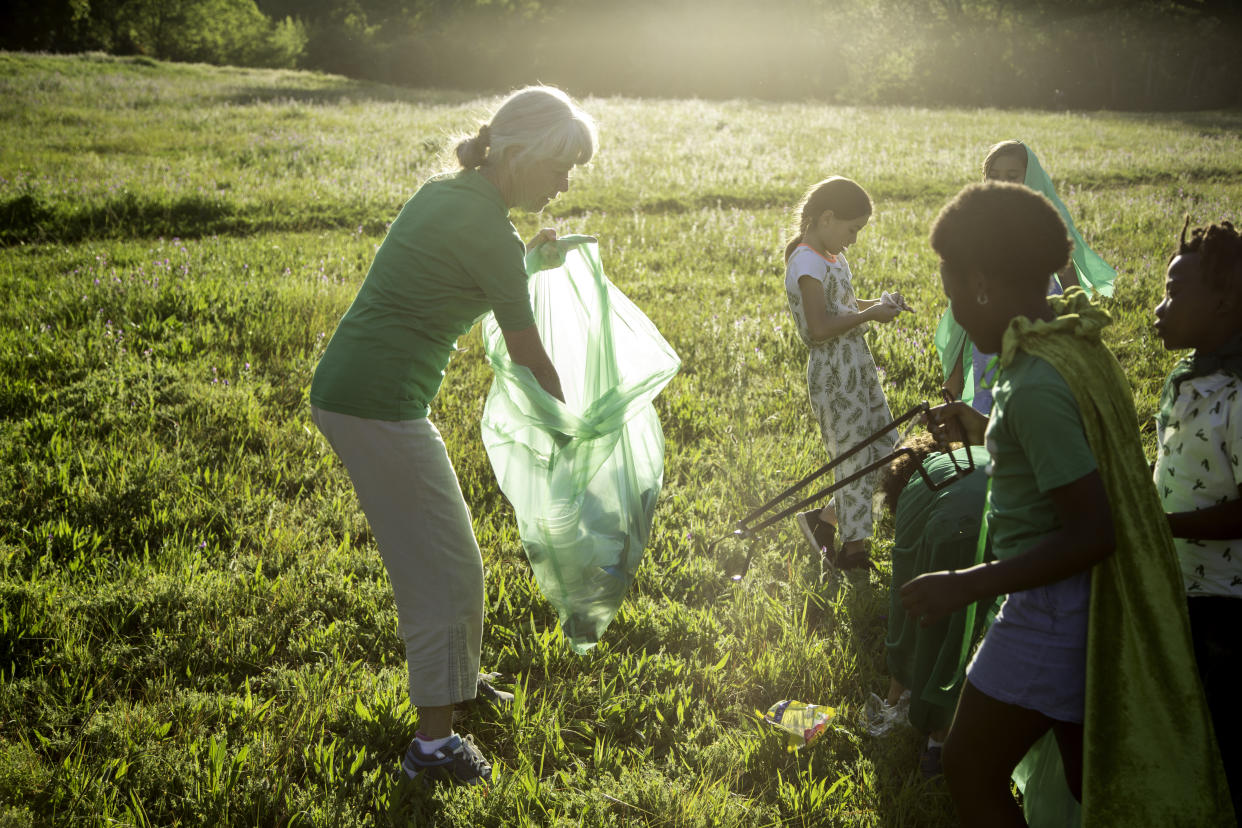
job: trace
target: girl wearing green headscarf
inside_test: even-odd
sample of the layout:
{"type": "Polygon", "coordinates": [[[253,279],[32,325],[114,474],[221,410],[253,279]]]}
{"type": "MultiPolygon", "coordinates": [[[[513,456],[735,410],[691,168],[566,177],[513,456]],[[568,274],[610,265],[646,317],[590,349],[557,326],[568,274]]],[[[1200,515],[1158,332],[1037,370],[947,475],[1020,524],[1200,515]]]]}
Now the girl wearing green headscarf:
{"type": "MultiPolygon", "coordinates": [[[[1058,210],[1067,227],[1073,246],[1071,261],[1049,281],[1049,294],[1060,294],[1071,286],[1080,286],[1090,295],[1112,296],[1116,271],[1086,244],[1034,152],[1025,144],[1016,140],[1007,140],[992,146],[982,165],[983,179],[1022,184],[1046,196],[1058,210]]],[[[955,398],[960,398],[982,413],[989,414],[992,403],[991,391],[980,382],[989,376],[988,364],[995,355],[982,352],[971,343],[961,327],[946,308],[935,335],[935,343],[941,360],[946,389],[955,398]]]]}

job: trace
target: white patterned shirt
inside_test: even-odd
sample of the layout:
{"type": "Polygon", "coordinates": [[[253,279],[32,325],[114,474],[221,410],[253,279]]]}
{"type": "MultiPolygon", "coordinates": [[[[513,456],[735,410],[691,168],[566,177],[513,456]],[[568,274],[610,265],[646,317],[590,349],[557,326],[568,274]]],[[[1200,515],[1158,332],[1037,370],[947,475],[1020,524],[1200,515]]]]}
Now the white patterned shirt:
{"type": "MultiPolygon", "coordinates": [[[[1158,435],[1159,451],[1153,477],[1166,513],[1188,512],[1213,506],[1242,497],[1242,467],[1239,463],[1242,452],[1242,382],[1224,372],[1183,380],[1166,426],[1158,435]]],[[[1188,596],[1224,596],[1242,598],[1242,538],[1227,540],[1205,540],[1174,538],[1188,596]]]]}

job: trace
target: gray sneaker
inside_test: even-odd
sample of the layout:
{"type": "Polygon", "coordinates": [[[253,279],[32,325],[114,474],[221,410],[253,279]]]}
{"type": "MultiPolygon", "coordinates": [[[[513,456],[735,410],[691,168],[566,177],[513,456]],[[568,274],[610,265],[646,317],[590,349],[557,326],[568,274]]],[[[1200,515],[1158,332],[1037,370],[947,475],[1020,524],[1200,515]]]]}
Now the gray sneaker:
{"type": "Polygon", "coordinates": [[[501,710],[508,708],[513,702],[515,697],[513,693],[499,689],[492,683],[501,677],[501,673],[479,673],[476,688],[476,697],[459,702],[455,705],[459,713],[463,714],[477,704],[484,703],[494,708],[501,710]]]}
{"type": "Polygon", "coordinates": [[[796,521],[804,537],[814,552],[827,555],[831,557],[834,552],[835,545],[836,527],[819,519],[820,509],[815,509],[796,514],[796,521]]]}
{"type": "Polygon", "coordinates": [[[423,779],[434,782],[443,780],[458,784],[475,785],[490,783],[492,771],[490,765],[474,745],[470,736],[462,737],[454,733],[447,743],[429,754],[419,748],[417,737],[409,746],[402,762],[402,768],[411,779],[423,779]]]}
{"type": "Polygon", "coordinates": [[[476,699],[482,700],[500,708],[506,707],[514,701],[514,694],[510,692],[499,689],[493,683],[502,677],[500,673],[494,672],[490,673],[480,673],[478,678],[476,699]]]}

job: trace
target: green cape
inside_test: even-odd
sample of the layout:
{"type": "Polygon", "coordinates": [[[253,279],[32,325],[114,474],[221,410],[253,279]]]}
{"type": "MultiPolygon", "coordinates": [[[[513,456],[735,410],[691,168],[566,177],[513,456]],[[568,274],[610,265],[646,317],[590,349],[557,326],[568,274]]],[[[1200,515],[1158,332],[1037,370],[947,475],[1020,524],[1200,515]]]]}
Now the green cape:
{"type": "Polygon", "coordinates": [[[1182,579],[1168,526],[1141,447],[1130,388],[1118,362],[1100,340],[1100,331],[1112,322],[1107,312],[1093,306],[1084,290],[1072,288],[1062,297],[1048,297],[1057,317],[1052,322],[1015,318],[1005,332],[1000,359],[1001,372],[1020,349],[1048,361],[1066,381],[1074,396],[1110,502],[1116,540],[1115,552],[1093,569],[1087,660],[1082,817],[1086,826],[1221,826],[1234,824],[1230,799],[1194,657],[1182,579]]]}
{"type": "MultiPolygon", "coordinates": [[[[1116,271],[1087,245],[1078,231],[1066,207],[1057,194],[1051,180],[1040,164],[1035,154],[1028,146],[1024,185],[1046,196],[1057,209],[1066,224],[1073,246],[1072,258],[1079,281],[1092,294],[1112,296],[1116,271]]],[[[946,380],[953,371],[955,359],[961,358],[964,384],[961,400],[970,403],[974,396],[973,362],[970,351],[970,343],[963,329],[954,320],[950,311],[946,309],[939,324],[934,341],[941,360],[943,375],[946,380]]]]}

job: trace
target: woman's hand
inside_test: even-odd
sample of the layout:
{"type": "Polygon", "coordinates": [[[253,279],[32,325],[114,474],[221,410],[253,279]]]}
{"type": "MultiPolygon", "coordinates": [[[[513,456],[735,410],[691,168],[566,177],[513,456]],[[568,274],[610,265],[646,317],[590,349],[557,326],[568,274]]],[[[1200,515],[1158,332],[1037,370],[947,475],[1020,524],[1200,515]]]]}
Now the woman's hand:
{"type": "Polygon", "coordinates": [[[921,626],[929,626],[978,599],[969,576],[965,573],[944,571],[922,574],[900,587],[900,596],[903,607],[909,615],[918,618],[921,626]]]}
{"type": "Polygon", "coordinates": [[[551,241],[555,241],[557,237],[557,233],[555,229],[551,228],[543,228],[526,244],[527,253],[540,245],[551,241]]]}
{"type": "Polygon", "coordinates": [[[556,268],[564,266],[568,252],[583,244],[598,242],[595,236],[573,234],[558,238],[555,230],[549,228],[541,231],[529,243],[524,263],[528,273],[556,268]]]}

